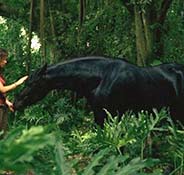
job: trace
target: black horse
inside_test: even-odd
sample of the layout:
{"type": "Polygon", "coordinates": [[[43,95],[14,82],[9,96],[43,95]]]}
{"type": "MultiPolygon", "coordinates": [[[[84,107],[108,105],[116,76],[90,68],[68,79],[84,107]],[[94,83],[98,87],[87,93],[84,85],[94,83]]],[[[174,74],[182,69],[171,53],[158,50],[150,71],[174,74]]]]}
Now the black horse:
{"type": "Polygon", "coordinates": [[[184,121],[184,66],[172,63],[168,64],[162,64],[158,66],[142,68],[130,63],[123,59],[115,59],[100,57],[86,57],[82,58],[79,58],[46,67],[46,65],[34,72],[28,79],[25,87],[15,100],[14,105],[15,109],[19,109],[35,103],[43,98],[50,91],[54,89],[62,89],[60,90],[68,89],[76,92],[86,98],[94,113],[96,123],[102,126],[106,115],[104,108],[108,110],[113,115],[121,115],[128,110],[132,110],[135,112],[142,110],[152,111],[153,108],[161,109],[163,107],[169,107],[173,119],[177,120],[184,121]]]}

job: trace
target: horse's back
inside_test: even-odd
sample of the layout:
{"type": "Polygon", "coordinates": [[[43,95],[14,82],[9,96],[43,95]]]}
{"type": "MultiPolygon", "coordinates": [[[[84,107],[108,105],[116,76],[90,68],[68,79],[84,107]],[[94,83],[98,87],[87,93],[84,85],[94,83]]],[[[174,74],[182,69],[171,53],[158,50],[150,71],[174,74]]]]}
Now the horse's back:
{"type": "MultiPolygon", "coordinates": [[[[176,64],[164,64],[157,66],[150,67],[144,68],[140,67],[130,64],[125,64],[120,62],[115,65],[111,65],[111,69],[108,70],[105,76],[102,81],[97,88],[95,94],[100,103],[104,103],[108,102],[112,104],[117,107],[118,105],[122,108],[131,109],[149,109],[154,107],[158,108],[166,106],[170,106],[180,98],[180,100],[183,96],[183,89],[184,91],[183,84],[184,80],[183,75],[183,66],[176,64]]],[[[104,106],[108,106],[107,104],[104,106]]]]}

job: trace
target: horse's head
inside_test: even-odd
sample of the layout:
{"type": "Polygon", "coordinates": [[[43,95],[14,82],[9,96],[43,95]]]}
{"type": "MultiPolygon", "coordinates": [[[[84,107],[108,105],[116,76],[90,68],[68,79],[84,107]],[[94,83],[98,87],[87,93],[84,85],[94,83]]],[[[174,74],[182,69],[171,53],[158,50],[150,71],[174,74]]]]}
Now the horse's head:
{"type": "Polygon", "coordinates": [[[46,81],[46,73],[47,65],[44,65],[43,67],[39,69],[32,73],[26,81],[25,84],[25,88],[19,93],[15,99],[14,104],[15,111],[22,108],[26,108],[25,107],[35,103],[40,100],[46,95],[48,91],[47,92],[46,81]]]}

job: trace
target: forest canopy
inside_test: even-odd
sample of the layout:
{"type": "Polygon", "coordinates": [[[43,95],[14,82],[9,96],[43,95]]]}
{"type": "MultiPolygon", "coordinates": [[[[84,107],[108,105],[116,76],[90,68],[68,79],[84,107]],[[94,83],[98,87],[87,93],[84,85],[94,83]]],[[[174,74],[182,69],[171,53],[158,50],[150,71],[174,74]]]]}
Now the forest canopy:
{"type": "MultiPolygon", "coordinates": [[[[39,1],[32,0],[28,1],[22,1],[9,0],[5,1],[0,1],[0,15],[9,21],[8,24],[10,28],[13,24],[14,33],[18,37],[21,31],[21,27],[25,28],[27,36],[25,39],[24,54],[26,57],[27,67],[31,67],[32,62],[34,62],[34,57],[30,58],[30,41],[34,33],[38,36],[42,46],[40,51],[43,56],[37,61],[38,65],[44,62],[56,62],[62,59],[67,59],[73,57],[88,55],[106,55],[114,57],[125,57],[129,60],[143,66],[147,65],[159,60],[160,62],[171,61],[178,61],[182,62],[183,52],[182,42],[183,40],[183,1],[169,0],[148,0],[142,1],[138,0],[130,1],[117,0],[116,2],[108,0],[91,1],[85,0],[75,1],[71,0],[67,1],[51,1],[47,0],[39,1]]],[[[19,38],[15,45],[21,42],[19,38]]],[[[11,42],[8,38],[6,42],[11,42]]]]}

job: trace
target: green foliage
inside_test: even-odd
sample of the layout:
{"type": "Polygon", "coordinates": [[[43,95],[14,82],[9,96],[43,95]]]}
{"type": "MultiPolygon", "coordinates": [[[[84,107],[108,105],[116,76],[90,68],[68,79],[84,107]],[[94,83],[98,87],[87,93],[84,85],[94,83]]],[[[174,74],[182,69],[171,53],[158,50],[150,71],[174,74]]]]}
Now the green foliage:
{"type": "MultiPolygon", "coordinates": [[[[95,131],[91,130],[83,132],[76,130],[72,133],[73,139],[70,139],[70,145],[72,150],[73,150],[75,154],[79,154],[82,151],[84,155],[88,155],[92,152],[94,153],[99,150],[103,150],[107,148],[111,149],[111,154],[115,155],[119,154],[120,155],[124,154],[129,157],[129,161],[137,156],[142,158],[141,159],[152,157],[153,158],[160,158],[160,163],[159,165],[163,170],[168,166],[174,165],[177,171],[182,171],[183,165],[183,146],[179,146],[183,144],[183,132],[178,132],[181,134],[178,140],[175,139],[172,132],[170,132],[170,118],[165,110],[159,111],[161,112],[154,111],[154,116],[150,115],[145,112],[141,112],[138,118],[133,115],[128,114],[124,115],[122,119],[114,118],[109,114],[106,122],[103,129],[99,128],[95,131]],[[175,154],[176,149],[180,153],[179,155],[175,154]],[[172,149],[173,153],[174,154],[170,154],[172,149]],[[71,142],[75,142],[73,145],[71,142]],[[173,141],[171,144],[171,139],[173,141]],[[75,144],[75,149],[73,148],[75,144]]],[[[177,127],[173,125],[172,128],[175,128],[178,133],[177,127]]]]}
{"type": "MultiPolygon", "coordinates": [[[[83,174],[101,174],[106,171],[109,174],[162,174],[169,166],[173,167],[172,173],[183,173],[183,147],[184,143],[183,136],[184,133],[175,126],[164,108],[161,112],[154,111],[154,116],[142,111],[137,118],[133,113],[129,112],[120,119],[117,117],[113,118],[108,112],[108,117],[105,122],[104,128],[96,128],[93,122],[93,118],[88,115],[84,110],[82,106],[86,104],[82,101],[78,101],[76,107],[72,106],[72,101],[67,98],[60,98],[50,95],[43,102],[29,108],[23,113],[17,113],[11,127],[25,125],[29,126],[38,125],[46,125],[49,130],[55,132],[56,142],[45,132],[41,128],[41,133],[37,138],[31,129],[28,133],[21,136],[12,135],[12,139],[20,140],[23,145],[27,145],[26,149],[19,148],[24,151],[18,160],[23,160],[23,164],[18,161],[20,165],[25,165],[21,169],[23,170],[31,168],[37,174],[83,174]],[[41,146],[50,144],[54,145],[54,149],[46,147],[38,152],[34,145],[38,145],[38,142],[41,146]],[[50,106],[51,100],[55,102],[50,106]]],[[[13,153],[6,155],[6,159],[10,159],[18,154],[13,153]]],[[[13,144],[8,144],[7,149],[11,145],[15,149],[17,148],[13,144]]],[[[12,170],[8,163],[6,169],[12,170]]],[[[6,143],[6,139],[1,141],[2,144],[6,143]]],[[[17,134],[20,135],[21,129],[17,134]]],[[[19,170],[13,169],[15,171],[19,170]]]]}
{"type": "MultiPolygon", "coordinates": [[[[143,150],[146,149],[151,149],[149,148],[145,148],[144,145],[147,141],[147,139],[151,139],[150,136],[155,130],[159,130],[161,129],[157,127],[161,121],[162,120],[168,116],[164,110],[159,113],[155,111],[155,114],[154,118],[151,114],[149,117],[148,113],[144,112],[139,113],[138,118],[134,115],[130,113],[131,114],[128,113],[123,116],[121,120],[117,117],[113,117],[107,112],[108,113],[108,117],[104,125],[104,126],[103,130],[97,126],[97,128],[96,133],[87,133],[90,135],[85,134],[81,136],[80,137],[80,133],[79,133],[75,131],[75,132],[74,136],[79,139],[81,143],[85,143],[85,139],[86,139],[88,144],[88,139],[92,139],[96,144],[100,148],[111,147],[114,151],[117,150],[120,154],[122,149],[128,149],[129,154],[130,154],[134,155],[135,153],[141,157],[144,157],[143,152],[147,152],[152,150],[143,150]]],[[[87,148],[89,149],[89,145],[87,148]]],[[[91,149],[92,150],[95,148],[91,149]]]]}
{"type": "Polygon", "coordinates": [[[184,63],[183,61],[184,53],[183,40],[184,42],[184,26],[183,19],[184,21],[183,14],[183,1],[173,1],[172,5],[168,13],[167,23],[166,28],[164,31],[165,49],[164,47],[165,53],[165,55],[164,56],[166,61],[173,61],[181,63],[184,63]]]}
{"type": "Polygon", "coordinates": [[[107,121],[105,122],[103,130],[99,129],[98,130],[98,140],[102,140],[103,145],[108,144],[106,145],[110,145],[116,149],[120,152],[121,152],[120,148],[121,148],[128,144],[129,143],[133,143],[137,141],[129,134],[129,133],[125,127],[125,122],[123,118],[121,119],[123,120],[119,120],[119,117],[114,117],[114,119],[108,111],[105,112],[108,114],[107,121]]]}
{"type": "MultiPolygon", "coordinates": [[[[102,8],[97,2],[91,3],[91,6],[86,6],[86,14],[82,26],[79,25],[78,14],[79,13],[75,7],[78,7],[78,3],[73,3],[70,7],[67,5],[71,3],[71,2],[65,4],[65,11],[53,11],[52,13],[54,17],[55,30],[60,34],[54,39],[57,45],[58,42],[60,44],[55,46],[59,49],[61,53],[59,55],[58,59],[67,59],[71,57],[81,56],[88,55],[109,55],[113,57],[122,57],[126,56],[134,61],[135,57],[135,52],[131,51],[135,49],[134,41],[134,35],[132,35],[133,30],[131,24],[130,16],[125,7],[119,2],[115,3],[111,6],[105,3],[102,8]]],[[[48,35],[48,40],[51,39],[52,35],[48,35]]],[[[50,28],[48,27],[49,32],[50,28]]]]}
{"type": "Polygon", "coordinates": [[[16,113],[15,117],[18,117],[17,124],[24,123],[29,126],[36,125],[45,125],[49,124],[54,123],[60,128],[64,130],[70,130],[77,127],[80,127],[83,122],[84,126],[86,121],[91,119],[92,117],[93,116],[83,109],[86,105],[86,103],[85,99],[81,99],[74,102],[70,97],[70,93],[62,93],[52,92],[46,96],[41,102],[26,109],[21,113],[16,113]],[[87,114],[87,117],[83,117],[86,116],[87,114]]]}
{"type": "MultiPolygon", "coordinates": [[[[118,155],[120,156],[109,155],[109,153],[108,149],[105,149],[94,155],[91,161],[85,169],[81,174],[86,175],[91,175],[95,174],[102,175],[104,174],[109,175],[113,174],[116,175],[122,175],[120,174],[128,175],[135,174],[142,175],[145,173],[141,172],[139,171],[144,169],[142,168],[147,168],[154,165],[157,161],[155,160],[140,160],[139,158],[135,158],[128,162],[127,161],[128,158],[126,156],[118,155]],[[104,160],[105,156],[109,158],[104,160]]],[[[157,170],[157,174],[161,174],[158,172],[157,170]]]]}
{"type": "MultiPolygon", "coordinates": [[[[77,174],[88,175],[92,175],[96,174],[101,175],[105,175],[103,174],[110,175],[112,174],[117,175],[122,175],[120,174],[129,175],[134,174],[141,175],[146,174],[142,172],[144,168],[149,168],[153,166],[159,162],[158,160],[154,159],[141,160],[140,158],[135,158],[130,161],[128,161],[128,157],[127,156],[117,155],[119,156],[111,155],[111,154],[109,149],[105,149],[100,151],[94,155],[89,159],[91,159],[86,167],[78,172],[77,174]]],[[[57,158],[58,174],[64,175],[71,174],[72,170],[71,165],[72,167],[72,163],[70,163],[70,167],[65,161],[64,156],[61,145],[60,144],[57,148],[56,157],[57,158]]],[[[161,174],[159,170],[154,170],[154,173],[151,173],[152,175],[161,174]]],[[[146,173],[149,174],[151,174],[150,173],[146,173]]]]}
{"type": "Polygon", "coordinates": [[[13,7],[18,7],[19,8],[27,4],[26,1],[18,0],[6,0],[6,4],[11,5],[13,7]]]}
{"type": "Polygon", "coordinates": [[[71,169],[71,165],[70,167],[68,163],[66,163],[66,162],[63,149],[62,144],[57,143],[56,146],[56,154],[55,154],[57,166],[56,167],[56,174],[61,175],[70,175],[72,170],[71,169]]]}
{"type": "Polygon", "coordinates": [[[142,7],[146,7],[146,6],[151,4],[153,1],[154,0],[130,0],[130,3],[133,4],[141,5],[142,7]]]}
{"type": "Polygon", "coordinates": [[[25,172],[28,168],[31,168],[31,163],[34,159],[34,155],[38,150],[42,149],[47,145],[53,145],[55,141],[54,135],[53,134],[45,133],[45,129],[41,126],[36,126],[38,127],[32,127],[29,129],[24,129],[21,127],[14,129],[2,140],[0,140],[0,155],[1,153],[0,160],[0,173],[4,170],[10,170],[19,173],[25,172]]]}
{"type": "Polygon", "coordinates": [[[183,146],[184,140],[184,136],[183,138],[184,132],[184,125],[182,128],[183,130],[177,130],[177,129],[172,123],[172,127],[169,127],[169,129],[172,135],[170,135],[168,140],[171,145],[170,154],[170,155],[174,162],[175,170],[173,171],[173,175],[175,172],[179,172],[179,174],[183,174],[184,172],[184,144],[183,146]]]}

